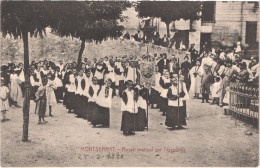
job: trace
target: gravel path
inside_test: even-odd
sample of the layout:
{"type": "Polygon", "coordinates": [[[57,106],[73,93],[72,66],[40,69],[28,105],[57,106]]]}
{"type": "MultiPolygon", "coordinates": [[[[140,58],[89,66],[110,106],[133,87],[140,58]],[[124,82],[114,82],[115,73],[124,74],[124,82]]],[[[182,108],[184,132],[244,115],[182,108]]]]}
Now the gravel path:
{"type": "Polygon", "coordinates": [[[121,102],[119,98],[115,96],[113,107],[111,111],[111,128],[92,128],[88,121],[80,118],[76,118],[74,114],[68,114],[65,108],[59,103],[54,109],[54,118],[47,117],[48,124],[44,125],[37,125],[38,116],[33,114],[34,108],[34,102],[31,103],[31,109],[29,131],[29,142],[22,142],[22,124],[23,122],[21,109],[11,109],[8,113],[8,117],[11,121],[1,123],[1,166],[5,167],[8,166],[50,166],[54,167],[63,166],[72,166],[76,167],[83,166],[230,166],[234,167],[243,166],[258,166],[258,145],[259,137],[258,130],[249,125],[234,119],[230,116],[223,115],[223,109],[217,106],[206,104],[200,104],[201,100],[191,99],[187,102],[188,120],[186,129],[171,131],[166,128],[164,124],[165,118],[155,109],[149,109],[149,131],[137,132],[135,136],[131,136],[125,137],[120,130],[121,118],[120,106],[121,102]],[[252,131],[252,135],[246,135],[247,131],[252,131]]]}

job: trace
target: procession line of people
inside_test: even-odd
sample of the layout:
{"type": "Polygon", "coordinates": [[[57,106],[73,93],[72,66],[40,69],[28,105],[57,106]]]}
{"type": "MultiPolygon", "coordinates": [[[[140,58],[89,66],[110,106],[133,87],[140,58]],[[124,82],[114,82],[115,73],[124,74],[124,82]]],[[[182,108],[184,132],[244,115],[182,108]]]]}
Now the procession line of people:
{"type": "MultiPolygon", "coordinates": [[[[69,61],[64,65],[62,61],[56,63],[46,60],[37,62],[33,61],[30,66],[30,80],[31,84],[30,99],[36,102],[35,113],[39,115],[39,119],[38,124],[46,124],[45,117],[48,110],[48,116],[53,117],[55,113],[52,108],[58,103],[62,103],[67,108],[69,113],[74,113],[79,117],[85,118],[95,127],[99,126],[106,127],[110,127],[110,116],[113,97],[118,96],[122,98],[121,109],[122,114],[121,129],[124,135],[132,135],[137,131],[144,131],[148,126],[148,106],[151,105],[151,108],[159,108],[165,118],[165,125],[173,129],[180,128],[186,125],[187,110],[186,109],[186,101],[189,100],[189,94],[194,94],[194,98],[202,98],[202,103],[208,103],[210,96],[214,99],[211,104],[217,104],[221,106],[229,103],[229,92],[228,88],[230,83],[251,81],[251,85],[254,85],[258,79],[258,62],[256,58],[252,58],[251,62],[247,64],[236,55],[234,60],[219,57],[216,53],[203,51],[200,57],[195,60],[195,64],[193,67],[194,60],[190,61],[188,54],[183,58],[185,62],[179,63],[175,55],[171,55],[169,60],[166,53],[156,54],[152,56],[133,57],[125,55],[121,57],[110,58],[106,57],[98,59],[94,58],[92,62],[86,58],[78,65],[76,62],[69,61]],[[143,74],[140,66],[144,64],[154,66],[150,73],[152,83],[152,87],[147,87],[142,78],[143,74]]],[[[24,83],[24,72],[22,63],[17,65],[11,63],[6,66],[1,66],[1,99],[3,120],[5,120],[9,105],[15,108],[20,108],[23,99],[24,83]]]]}

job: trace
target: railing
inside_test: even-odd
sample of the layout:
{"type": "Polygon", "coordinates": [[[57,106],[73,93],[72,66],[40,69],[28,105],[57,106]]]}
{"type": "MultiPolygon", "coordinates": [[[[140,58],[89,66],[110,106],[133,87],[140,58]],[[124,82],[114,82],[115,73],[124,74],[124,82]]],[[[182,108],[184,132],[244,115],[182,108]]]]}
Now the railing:
{"type": "Polygon", "coordinates": [[[238,83],[234,83],[230,85],[230,96],[229,111],[230,109],[232,115],[239,119],[243,120],[250,123],[251,124],[258,126],[259,118],[259,87],[249,86],[246,84],[238,83]]]}

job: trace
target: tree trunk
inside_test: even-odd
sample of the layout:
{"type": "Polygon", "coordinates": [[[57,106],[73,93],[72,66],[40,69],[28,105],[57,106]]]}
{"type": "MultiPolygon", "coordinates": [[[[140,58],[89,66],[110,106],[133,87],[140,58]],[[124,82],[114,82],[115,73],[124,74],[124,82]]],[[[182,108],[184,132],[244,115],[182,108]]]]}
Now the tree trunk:
{"type": "Polygon", "coordinates": [[[22,32],[23,43],[24,47],[24,66],[25,84],[25,92],[23,106],[23,130],[22,141],[28,141],[28,133],[29,119],[30,101],[30,85],[29,68],[29,54],[28,37],[28,32],[24,31],[26,32],[22,32]]]}
{"type": "Polygon", "coordinates": [[[169,27],[170,23],[168,22],[166,22],[167,32],[167,36],[169,39],[170,35],[170,28],[169,27]]]}
{"type": "Polygon", "coordinates": [[[78,67],[79,67],[82,60],[82,56],[85,48],[85,44],[86,40],[85,37],[83,40],[82,38],[80,50],[78,56],[78,67]]]}

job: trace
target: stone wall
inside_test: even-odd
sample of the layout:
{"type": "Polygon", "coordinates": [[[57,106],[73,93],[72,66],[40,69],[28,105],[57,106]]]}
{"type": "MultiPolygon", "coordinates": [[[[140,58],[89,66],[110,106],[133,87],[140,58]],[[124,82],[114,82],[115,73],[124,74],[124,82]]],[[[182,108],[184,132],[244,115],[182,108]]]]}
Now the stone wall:
{"type": "Polygon", "coordinates": [[[246,26],[246,21],[256,21],[258,22],[257,33],[257,40],[259,43],[259,8],[254,14],[252,11],[254,5],[253,3],[243,2],[223,2],[219,1],[217,2],[216,3],[216,19],[215,17],[216,22],[213,27],[212,40],[213,41],[217,41],[222,42],[222,44],[230,46],[237,41],[239,36],[243,37],[242,38],[242,43],[244,46],[245,42],[246,26]]]}

